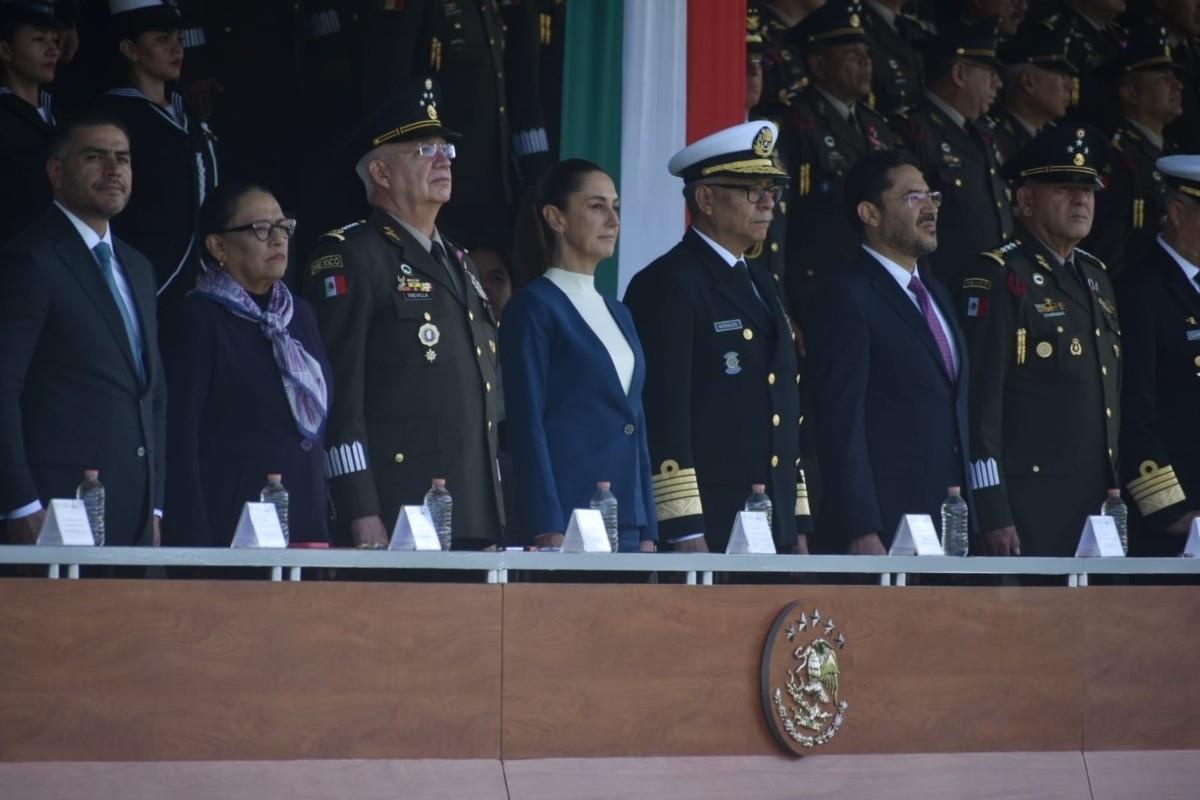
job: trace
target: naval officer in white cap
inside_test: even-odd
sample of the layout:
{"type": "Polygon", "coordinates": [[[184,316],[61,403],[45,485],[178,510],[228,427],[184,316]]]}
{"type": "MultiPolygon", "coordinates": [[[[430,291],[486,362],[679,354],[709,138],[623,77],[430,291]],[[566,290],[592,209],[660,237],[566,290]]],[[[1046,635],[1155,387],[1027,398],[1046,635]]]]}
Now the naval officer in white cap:
{"type": "Polygon", "coordinates": [[[1155,165],[1165,184],[1165,218],[1161,232],[1142,263],[1128,266],[1116,282],[1125,361],[1122,389],[1121,481],[1131,503],[1129,549],[1131,555],[1177,556],[1183,548],[1192,522],[1200,513],[1200,361],[1200,155],[1176,155],[1159,158],[1155,165]]]}
{"type": "Polygon", "coordinates": [[[682,179],[691,225],[680,243],[636,274],[623,298],[633,315],[646,356],[647,376],[644,392],[653,485],[661,541],[676,550],[725,551],[734,518],[755,484],[764,484],[773,504],[772,529],[778,552],[806,552],[810,521],[807,492],[798,468],[800,415],[796,353],[789,319],[776,281],[761,264],[746,265],[745,253],[764,241],[787,177],[771,160],[778,130],[773,122],[751,121],[717,132],[684,148],[669,161],[669,171],[682,179]]]}

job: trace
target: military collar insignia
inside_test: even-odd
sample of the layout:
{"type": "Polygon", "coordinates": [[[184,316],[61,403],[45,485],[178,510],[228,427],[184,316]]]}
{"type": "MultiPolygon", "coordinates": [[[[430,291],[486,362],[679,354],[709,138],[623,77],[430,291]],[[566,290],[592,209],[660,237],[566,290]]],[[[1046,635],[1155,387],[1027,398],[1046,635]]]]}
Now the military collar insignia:
{"type": "Polygon", "coordinates": [[[381,229],[384,236],[393,242],[399,244],[401,241],[399,234],[391,225],[384,225],[381,229]]]}

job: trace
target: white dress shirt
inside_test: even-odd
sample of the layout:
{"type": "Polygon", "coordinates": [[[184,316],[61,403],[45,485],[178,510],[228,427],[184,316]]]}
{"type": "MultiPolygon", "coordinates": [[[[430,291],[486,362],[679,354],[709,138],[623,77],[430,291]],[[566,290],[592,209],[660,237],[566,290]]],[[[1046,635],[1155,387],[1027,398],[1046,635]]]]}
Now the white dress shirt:
{"type": "MultiPolygon", "coordinates": [[[[863,249],[876,259],[898,283],[917,309],[921,313],[920,305],[916,295],[909,287],[912,277],[920,278],[919,271],[916,266],[911,273],[900,265],[867,246],[863,244],[863,249]]],[[[960,359],[953,331],[934,298],[930,291],[930,305],[937,318],[950,349],[956,376],[960,370],[960,359]]],[[[927,290],[928,285],[921,279],[927,290]]]]}

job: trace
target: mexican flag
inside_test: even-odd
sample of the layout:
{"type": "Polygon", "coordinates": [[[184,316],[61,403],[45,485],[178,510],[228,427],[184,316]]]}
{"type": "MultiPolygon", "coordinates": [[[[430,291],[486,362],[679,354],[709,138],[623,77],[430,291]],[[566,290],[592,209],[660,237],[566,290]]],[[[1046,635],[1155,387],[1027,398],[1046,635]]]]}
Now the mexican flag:
{"type": "Polygon", "coordinates": [[[617,253],[599,268],[595,282],[602,292],[620,298],[634,273],[678,243],[686,227],[681,181],[666,170],[670,157],[689,142],[744,120],[745,76],[745,0],[569,0],[567,10],[560,158],[582,157],[598,164],[614,178],[622,203],[622,224],[617,253]]]}

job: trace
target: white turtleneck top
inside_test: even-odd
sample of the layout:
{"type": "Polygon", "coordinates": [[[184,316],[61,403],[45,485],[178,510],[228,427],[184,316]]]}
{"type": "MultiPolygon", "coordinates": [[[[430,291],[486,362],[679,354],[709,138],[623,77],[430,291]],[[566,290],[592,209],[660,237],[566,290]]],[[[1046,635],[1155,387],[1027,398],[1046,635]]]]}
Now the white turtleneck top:
{"type": "Polygon", "coordinates": [[[592,331],[599,339],[608,353],[624,391],[628,396],[633,376],[635,359],[633,351],[607,306],[604,298],[595,287],[593,276],[578,273],[555,267],[547,270],[545,276],[564,293],[592,331]]]}

